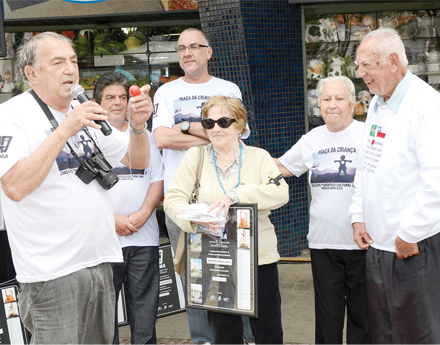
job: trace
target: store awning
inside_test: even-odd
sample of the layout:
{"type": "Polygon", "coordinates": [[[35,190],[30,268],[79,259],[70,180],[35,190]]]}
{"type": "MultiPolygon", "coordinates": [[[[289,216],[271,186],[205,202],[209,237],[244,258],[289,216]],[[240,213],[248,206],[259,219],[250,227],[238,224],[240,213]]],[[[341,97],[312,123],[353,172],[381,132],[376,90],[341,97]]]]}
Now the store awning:
{"type": "Polygon", "coordinates": [[[128,27],[148,27],[161,26],[200,25],[199,10],[183,10],[181,11],[169,11],[145,13],[119,14],[100,16],[93,15],[89,16],[77,16],[57,18],[43,18],[23,20],[6,19],[4,22],[6,32],[33,31],[58,30],[59,29],[67,30],[94,29],[96,25],[100,26],[107,25],[111,28],[128,27]]]}

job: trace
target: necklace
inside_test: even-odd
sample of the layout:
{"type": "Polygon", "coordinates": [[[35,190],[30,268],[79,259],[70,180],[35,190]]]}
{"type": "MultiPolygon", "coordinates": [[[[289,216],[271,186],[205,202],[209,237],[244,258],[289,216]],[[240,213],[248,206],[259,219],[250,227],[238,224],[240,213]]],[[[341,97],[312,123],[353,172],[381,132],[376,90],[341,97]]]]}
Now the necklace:
{"type": "MultiPolygon", "coordinates": [[[[215,169],[217,178],[220,185],[224,193],[225,195],[226,193],[226,191],[222,184],[221,180],[220,179],[217,165],[217,161],[214,148],[212,145],[212,150],[213,162],[215,169]]],[[[237,184],[232,188],[236,188],[241,182],[241,177],[242,157],[242,145],[243,144],[239,143],[240,149],[239,161],[238,180],[237,184]]]]}
{"type": "Polygon", "coordinates": [[[234,160],[234,158],[232,162],[232,163],[228,164],[225,163],[222,159],[218,153],[216,154],[219,159],[223,164],[225,167],[228,167],[232,165],[233,164],[234,160]]]}

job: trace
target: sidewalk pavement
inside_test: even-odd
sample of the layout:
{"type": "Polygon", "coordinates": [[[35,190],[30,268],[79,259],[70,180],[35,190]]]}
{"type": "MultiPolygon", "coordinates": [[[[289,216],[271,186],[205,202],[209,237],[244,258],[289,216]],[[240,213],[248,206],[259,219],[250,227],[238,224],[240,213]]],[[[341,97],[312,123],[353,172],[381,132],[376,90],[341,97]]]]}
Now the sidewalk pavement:
{"type": "MultiPolygon", "coordinates": [[[[280,261],[278,265],[280,290],[282,301],[282,318],[285,344],[314,344],[314,295],[311,268],[308,251],[305,251],[305,255],[292,259],[296,261],[280,261]]],[[[186,312],[183,312],[163,317],[157,319],[156,326],[157,339],[159,344],[193,344],[190,338],[188,322],[186,312]]],[[[119,328],[121,344],[130,344],[130,330],[129,326],[124,326],[119,328]]]]}

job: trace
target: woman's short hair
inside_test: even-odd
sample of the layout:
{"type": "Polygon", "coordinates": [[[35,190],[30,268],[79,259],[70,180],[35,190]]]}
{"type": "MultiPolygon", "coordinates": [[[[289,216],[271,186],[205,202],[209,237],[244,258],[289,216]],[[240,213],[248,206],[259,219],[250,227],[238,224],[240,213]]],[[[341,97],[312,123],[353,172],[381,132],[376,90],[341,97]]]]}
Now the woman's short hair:
{"type": "Polygon", "coordinates": [[[202,111],[202,119],[207,118],[209,110],[213,107],[227,108],[231,114],[231,118],[237,120],[233,124],[238,130],[242,135],[246,130],[247,116],[247,112],[240,99],[233,97],[222,96],[218,95],[219,96],[214,96],[204,103],[202,111]]]}
{"type": "Polygon", "coordinates": [[[348,77],[342,76],[331,76],[333,77],[329,77],[322,79],[320,79],[317,85],[318,104],[319,103],[320,105],[322,93],[325,84],[329,83],[330,82],[339,81],[344,84],[348,93],[350,98],[350,102],[354,105],[356,101],[355,94],[355,87],[353,83],[348,77]]]}
{"type": "Polygon", "coordinates": [[[72,40],[60,34],[55,33],[51,32],[43,32],[31,37],[29,41],[24,45],[20,46],[17,51],[16,58],[19,73],[21,77],[24,81],[28,81],[28,80],[24,71],[26,66],[36,66],[38,62],[38,55],[37,44],[39,41],[54,40],[62,41],[67,43],[72,46],[73,43],[72,40]]]}
{"type": "Polygon", "coordinates": [[[379,28],[379,29],[372,31],[362,38],[361,43],[367,39],[374,39],[374,52],[378,53],[382,59],[386,59],[390,54],[395,53],[398,55],[400,64],[404,67],[408,66],[408,61],[405,50],[405,47],[398,33],[395,29],[387,28],[379,28]]]}

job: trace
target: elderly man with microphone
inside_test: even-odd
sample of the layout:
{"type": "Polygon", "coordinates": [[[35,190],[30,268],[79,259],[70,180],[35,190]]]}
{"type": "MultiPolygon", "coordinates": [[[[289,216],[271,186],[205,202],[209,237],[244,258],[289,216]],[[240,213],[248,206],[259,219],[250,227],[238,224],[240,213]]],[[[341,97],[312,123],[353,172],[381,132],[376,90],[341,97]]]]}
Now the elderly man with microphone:
{"type": "Polygon", "coordinates": [[[140,95],[130,99],[129,106],[131,137],[119,131],[106,128],[106,111],[96,103],[82,98],[80,88],[78,97],[83,104],[73,100],[71,88],[79,82],[77,58],[69,39],[57,34],[47,32],[36,35],[18,52],[17,59],[20,72],[33,90],[15,97],[0,106],[0,157],[1,201],[15,268],[20,285],[19,308],[22,321],[32,334],[31,343],[112,343],[114,332],[114,292],[110,262],[122,262],[122,252],[116,236],[112,205],[108,191],[117,181],[110,168],[119,162],[136,169],[148,168],[149,163],[149,140],[144,126],[153,111],[152,102],[148,95],[149,86],[143,87],[140,95]]]}

